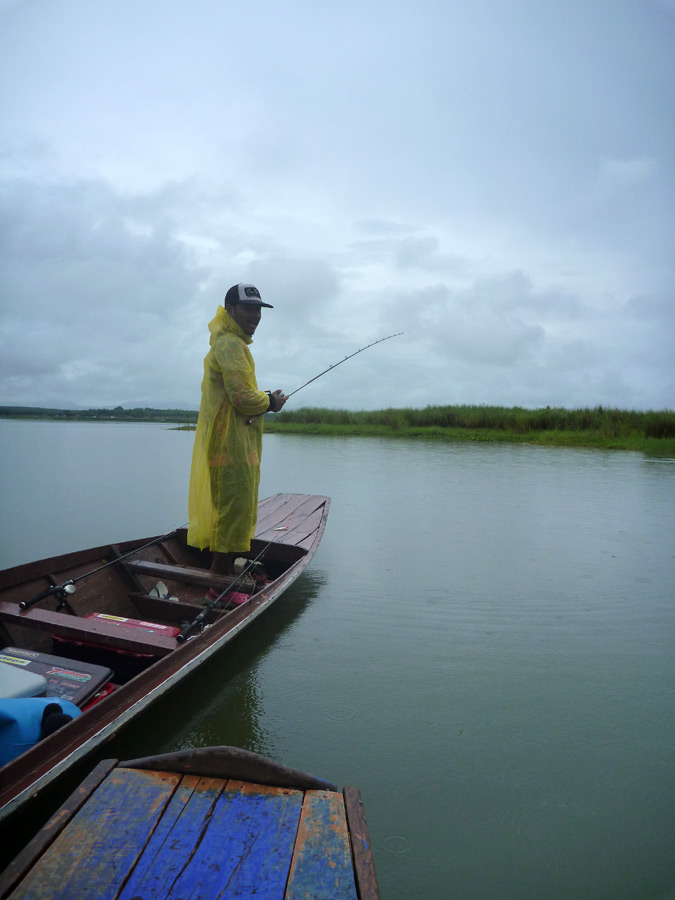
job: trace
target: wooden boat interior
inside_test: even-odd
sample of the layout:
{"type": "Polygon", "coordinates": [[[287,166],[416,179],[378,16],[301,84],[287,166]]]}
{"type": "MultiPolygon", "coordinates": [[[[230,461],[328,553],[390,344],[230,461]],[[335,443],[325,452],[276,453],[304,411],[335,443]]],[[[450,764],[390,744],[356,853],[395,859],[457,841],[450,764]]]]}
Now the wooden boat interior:
{"type": "Polygon", "coordinates": [[[211,553],[188,546],[184,527],[164,536],[99,547],[5,570],[0,581],[0,657],[14,650],[100,665],[112,670],[112,686],[121,685],[178,647],[181,630],[202,613],[204,626],[241,612],[243,608],[209,608],[205,596],[210,586],[223,595],[226,603],[229,589],[236,591],[242,606],[262,601],[310,552],[325,521],[324,497],[280,494],[261,502],[259,506],[258,529],[249,551],[241,557],[259,561],[255,568],[261,577],[216,576],[209,572],[211,553]],[[73,593],[62,591],[31,605],[32,600],[50,589],[73,582],[73,593]]]}

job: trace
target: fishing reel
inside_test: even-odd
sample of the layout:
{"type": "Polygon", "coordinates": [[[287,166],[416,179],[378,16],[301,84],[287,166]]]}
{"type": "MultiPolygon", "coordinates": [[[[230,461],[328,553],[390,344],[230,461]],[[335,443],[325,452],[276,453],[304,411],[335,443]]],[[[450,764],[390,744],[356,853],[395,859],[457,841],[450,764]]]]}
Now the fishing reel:
{"type": "Polygon", "coordinates": [[[44,599],[50,597],[54,597],[58,601],[57,612],[65,608],[72,616],[77,614],[70,604],[68,598],[75,592],[76,588],[72,580],[59,585],[53,586],[27,600],[19,601],[19,609],[26,610],[37,604],[44,599]]]}

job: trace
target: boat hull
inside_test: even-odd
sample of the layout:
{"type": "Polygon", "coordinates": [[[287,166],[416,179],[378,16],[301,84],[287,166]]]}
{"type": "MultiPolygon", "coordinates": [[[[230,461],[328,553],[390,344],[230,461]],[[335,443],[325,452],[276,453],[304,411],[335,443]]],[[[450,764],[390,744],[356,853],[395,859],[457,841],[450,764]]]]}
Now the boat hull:
{"type": "MultiPolygon", "coordinates": [[[[268,555],[276,555],[276,577],[253,593],[244,605],[226,612],[201,631],[182,643],[156,639],[150,651],[164,654],[87,710],[79,717],[0,769],[0,819],[6,818],[101,745],[113,737],[138,715],[171,690],[213,656],[264,612],[303,572],[317,549],[324,531],[330,502],[328,498],[309,495],[280,494],[262,501],[259,507],[259,524],[256,534],[256,546],[268,546],[268,555]]],[[[0,572],[0,624],[14,630],[11,638],[28,630],[16,621],[35,623],[27,618],[31,612],[19,610],[19,603],[42,585],[40,579],[48,576],[54,582],[54,572],[60,584],[72,572],[84,573],[110,554],[111,547],[104,547],[29,564],[0,572]]],[[[120,576],[119,597],[126,600],[126,596],[149,603],[147,589],[152,578],[136,576],[130,563],[123,563],[91,579],[120,576]]],[[[57,612],[49,612],[36,621],[39,628],[63,620],[63,630],[69,635],[74,627],[82,628],[87,619],[72,619],[57,612]]],[[[174,547],[166,536],[159,543],[170,557],[190,552],[184,546],[185,533],[177,533],[174,547]]],[[[93,598],[87,597],[87,579],[82,578],[81,602],[83,610],[100,602],[101,587],[92,588],[93,598]]],[[[119,545],[114,550],[118,557],[133,552],[135,544],[147,557],[148,539],[119,545]]],[[[119,641],[112,626],[101,630],[96,627],[95,643],[119,641]]],[[[176,580],[171,587],[194,596],[204,590],[202,585],[187,587],[184,581],[176,580]]],[[[172,615],[199,608],[191,602],[165,609],[172,615]]],[[[201,563],[208,563],[209,554],[202,554],[201,563]]]]}

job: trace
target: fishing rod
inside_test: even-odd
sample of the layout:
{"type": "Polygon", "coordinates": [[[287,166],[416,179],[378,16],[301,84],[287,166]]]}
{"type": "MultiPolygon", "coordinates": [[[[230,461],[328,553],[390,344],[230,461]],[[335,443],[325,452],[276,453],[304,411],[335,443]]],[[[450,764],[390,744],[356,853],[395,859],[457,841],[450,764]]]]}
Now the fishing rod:
{"type": "MultiPolygon", "coordinates": [[[[362,352],[378,344],[403,334],[402,332],[390,335],[377,340],[367,345],[348,355],[338,362],[330,366],[294,390],[290,393],[286,395],[286,400],[333,369],[362,352]]],[[[257,416],[253,416],[247,420],[247,424],[251,424],[253,420],[257,416]]]]}
{"type": "Polygon", "coordinates": [[[18,602],[20,609],[26,610],[43,600],[54,595],[59,601],[59,609],[64,607],[72,614],[76,614],[68,602],[68,597],[74,593],[76,589],[75,584],[81,580],[119,563],[131,556],[166,539],[181,529],[186,527],[188,522],[169,532],[142,545],[92,570],[62,584],[53,586],[27,600],[18,602]]]}
{"type": "Polygon", "coordinates": [[[286,394],[287,399],[330,371],[350,359],[362,352],[378,344],[400,335],[404,333],[396,333],[379,339],[348,355],[338,362],[330,366],[326,369],[306,382],[302,385],[287,395],[286,394]]]}
{"type": "Polygon", "coordinates": [[[252,570],[265,554],[269,548],[276,541],[273,539],[267,543],[256,557],[248,562],[248,563],[236,579],[226,587],[223,590],[218,597],[212,600],[208,601],[200,613],[196,616],[194,620],[183,627],[182,631],[175,637],[178,643],[186,642],[194,629],[203,623],[211,611],[218,608],[223,598],[228,594],[232,593],[237,586],[241,583],[248,572],[252,570]]]}

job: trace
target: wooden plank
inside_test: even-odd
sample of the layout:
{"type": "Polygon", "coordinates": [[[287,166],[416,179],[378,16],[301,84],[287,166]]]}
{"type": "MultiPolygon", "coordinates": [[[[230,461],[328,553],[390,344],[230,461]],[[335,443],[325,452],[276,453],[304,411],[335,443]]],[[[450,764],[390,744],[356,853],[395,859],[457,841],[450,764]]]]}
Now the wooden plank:
{"type": "Polygon", "coordinates": [[[280,513],[279,511],[289,504],[296,495],[281,493],[268,498],[258,504],[258,521],[267,520],[274,516],[278,517],[280,513]]]}
{"type": "Polygon", "coordinates": [[[308,896],[314,900],[357,900],[351,851],[342,795],[324,791],[307,791],[305,796],[287,889],[283,900],[305,900],[308,896]]]}
{"type": "Polygon", "coordinates": [[[375,870],[374,862],[361,793],[355,786],[345,786],[343,793],[347,822],[351,838],[355,874],[357,887],[360,900],[381,900],[375,870]]]}
{"type": "Polygon", "coordinates": [[[12,900],[113,900],[135,864],[181,776],[155,772],[134,772],[124,769],[114,769],[103,783],[23,880],[12,895],[12,900]]]}
{"type": "Polygon", "coordinates": [[[155,545],[162,550],[167,557],[170,563],[174,565],[180,564],[178,560],[171,549],[166,542],[162,541],[155,545]]]}
{"type": "Polygon", "coordinates": [[[290,495],[289,501],[275,511],[274,516],[277,520],[279,524],[285,524],[292,519],[299,520],[305,517],[324,504],[326,498],[319,495],[290,495]]]}
{"type": "Polygon", "coordinates": [[[294,517],[290,517],[284,524],[285,530],[281,532],[277,532],[274,528],[262,532],[258,537],[262,540],[274,540],[288,544],[297,545],[318,529],[324,515],[323,506],[321,506],[312,513],[298,518],[294,517]]]}
{"type": "Polygon", "coordinates": [[[324,501],[323,497],[311,495],[298,495],[288,494],[281,496],[286,498],[284,502],[276,504],[274,508],[268,507],[264,511],[259,511],[256,532],[256,538],[262,532],[274,527],[284,525],[290,517],[301,514],[303,510],[311,512],[324,501]]]}
{"type": "Polygon", "coordinates": [[[133,900],[141,897],[145,900],[159,900],[170,895],[172,885],[195,851],[216,802],[226,783],[223,779],[202,778],[192,775],[185,775],[174,793],[157,826],[120,895],[118,900],[133,900]]]}
{"type": "MultiPolygon", "coordinates": [[[[187,621],[191,621],[204,610],[204,606],[199,604],[180,601],[173,601],[148,595],[148,594],[130,592],[128,595],[143,618],[150,621],[170,621],[176,624],[187,621]]],[[[211,610],[207,615],[205,621],[211,625],[219,616],[222,610],[211,610]]]]}
{"type": "MultiPolygon", "coordinates": [[[[162,578],[171,581],[177,581],[206,588],[217,587],[223,589],[229,587],[237,578],[232,576],[215,575],[208,570],[183,566],[176,566],[135,559],[131,559],[126,562],[127,567],[134,573],[162,578]]],[[[237,586],[237,590],[243,593],[249,593],[253,590],[250,585],[245,585],[240,582],[237,586]]]]}
{"type": "Polygon", "coordinates": [[[159,657],[164,657],[176,649],[176,642],[174,638],[148,632],[135,631],[130,628],[125,628],[102,619],[87,619],[34,607],[23,612],[16,604],[0,601],[0,620],[10,623],[48,632],[65,638],[138,653],[150,653],[159,657]]]}
{"type": "Polygon", "coordinates": [[[108,759],[100,762],[28,844],[15,858],[0,876],[0,898],[5,898],[59,835],[77,812],[115,766],[116,760],[108,759]]]}
{"type": "Polygon", "coordinates": [[[260,897],[266,900],[283,900],[302,803],[302,792],[284,788],[265,787],[232,781],[219,797],[207,827],[193,856],[173,885],[170,898],[215,898],[219,899],[260,897]]]}
{"type": "Polygon", "coordinates": [[[307,536],[296,544],[297,547],[306,551],[310,551],[318,542],[319,538],[319,534],[318,530],[313,533],[307,536]]]}
{"type": "MultiPolygon", "coordinates": [[[[3,571],[2,575],[3,585],[3,590],[8,588],[43,579],[45,571],[54,571],[59,573],[59,580],[61,584],[73,576],[70,573],[71,569],[85,566],[93,568],[104,563],[109,552],[109,546],[104,545],[98,547],[73,552],[57,556],[22,564],[3,571]]],[[[44,586],[36,586],[34,593],[44,589],[44,586]]]]}
{"type": "Polygon", "coordinates": [[[133,591],[143,592],[144,588],[135,575],[127,565],[127,561],[123,559],[123,555],[120,550],[118,545],[111,545],[111,556],[118,561],[118,567],[120,575],[126,582],[129,589],[133,591]]]}

